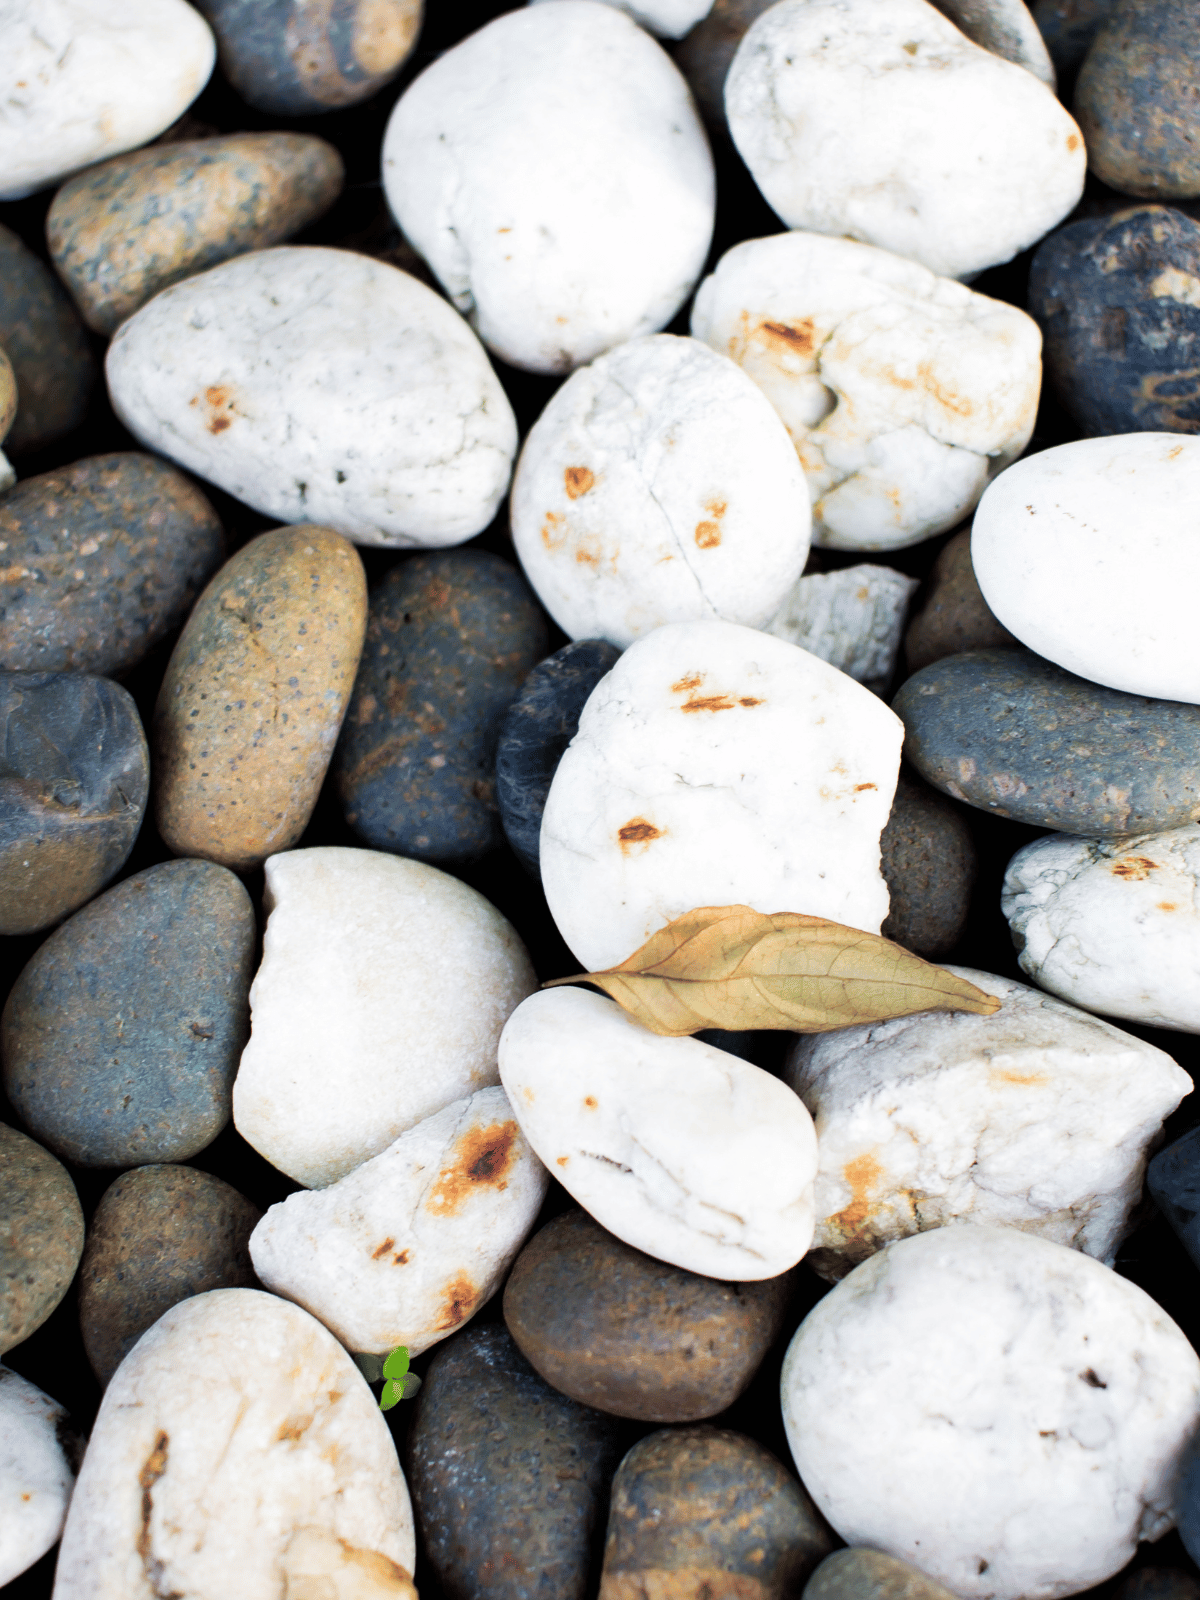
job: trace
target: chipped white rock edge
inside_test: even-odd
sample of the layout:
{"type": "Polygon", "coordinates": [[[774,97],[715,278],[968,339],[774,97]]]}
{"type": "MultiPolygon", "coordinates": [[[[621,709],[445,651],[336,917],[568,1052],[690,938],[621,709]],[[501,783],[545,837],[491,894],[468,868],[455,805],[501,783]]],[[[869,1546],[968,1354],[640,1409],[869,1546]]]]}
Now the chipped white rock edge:
{"type": "Polygon", "coordinates": [[[816,1227],[808,1264],[835,1280],[893,1239],[958,1222],[1012,1226],[1088,1253],[1111,1267],[1142,1191],[1146,1161],[1162,1137],[1162,1122],[1192,1090],[1192,1079],[1164,1051],[1028,986],[980,970],[952,965],[947,969],[1002,1000],[994,1016],[932,1012],[795,1040],[783,1075],[814,1116],[821,1156],[815,1191],[816,1227]]]}
{"type": "Polygon", "coordinates": [[[572,375],[551,399],[527,437],[515,474],[511,507],[513,542],[528,579],[551,616],[571,638],[603,638],[620,647],[666,623],[719,618],[756,627],[768,622],[800,575],[808,553],[811,521],[808,490],[786,430],[761,390],[731,361],[696,339],[658,334],[623,344],[572,375]]]}
{"type": "MultiPolygon", "coordinates": [[[[679,40],[705,17],[712,8],[713,0],[602,0],[631,16],[642,28],[658,37],[679,40]]],[[[547,3],[547,0],[528,0],[529,4],[547,3]]]]}
{"type": "Polygon", "coordinates": [[[109,348],[105,366],[113,409],[138,440],[262,512],[286,522],[328,525],[362,545],[437,547],[458,544],[488,526],[508,486],[518,436],[512,409],[480,343],[462,318],[427,286],[393,266],[348,251],[314,246],[282,246],[241,256],[164,290],[120,327],[109,348]]]}
{"type": "Polygon", "coordinates": [[[883,701],[817,657],[760,631],[722,622],[670,624],[633,643],[593,692],[552,781],[539,836],[543,892],[560,933],[587,971],[618,965],[670,920],[699,906],[744,904],[762,912],[801,911],[877,934],[890,901],[880,869],[880,838],[895,792],[904,727],[883,701]]]}
{"type": "Polygon", "coordinates": [[[771,1074],[697,1039],[657,1037],[627,1016],[613,1001],[582,989],[562,988],[538,993],[517,1008],[501,1035],[501,1079],[526,1137],[548,1169],[595,1220],[617,1238],[657,1259],[727,1281],[754,1281],[779,1275],[802,1258],[813,1233],[812,1187],[818,1148],[810,1116],[798,1098],[771,1074]]]}
{"type": "Polygon", "coordinates": [[[310,1188],[332,1184],[392,1145],[401,1134],[448,1105],[498,1081],[496,1049],[502,1027],[515,1006],[536,988],[538,979],[513,927],[482,895],[448,874],[420,862],[364,849],[324,847],[280,853],[266,860],[264,908],[268,914],[262,960],[250,992],[252,1029],[233,1088],[233,1121],[244,1138],[277,1168],[310,1188]]]}
{"type": "Polygon", "coordinates": [[[568,371],[621,342],[665,327],[686,299],[702,272],[714,223],[715,185],[711,153],[685,81],[663,49],[622,12],[595,0],[558,0],[502,15],[436,59],[400,97],[389,122],[383,146],[383,179],[388,202],[400,226],[489,348],[514,366],[548,374],[568,371]]]}
{"type": "Polygon", "coordinates": [[[1200,498],[1200,440],[1162,431],[1080,440],[1038,454],[1022,462],[989,489],[978,506],[971,538],[971,560],[985,601],[1007,629],[1036,653],[1091,681],[1134,694],[1200,704],[1200,652],[1197,648],[1196,594],[1200,589],[1200,543],[1196,535],[1196,506],[1200,498]]]}
{"type": "Polygon", "coordinates": [[[460,1328],[495,1292],[533,1225],[548,1187],[548,1174],[522,1134],[503,1089],[491,1087],[449,1105],[407,1131],[387,1149],[326,1190],[296,1193],[270,1208],[251,1234],[249,1249],[256,1274],[265,1287],[298,1303],[324,1323],[349,1351],[385,1354],[403,1344],[414,1357],[460,1328]]]}
{"type": "Polygon", "coordinates": [[[74,1473],[61,1439],[67,1413],[63,1407],[25,1378],[0,1365],[0,1586],[6,1585],[38,1561],[59,1539],[74,1484],[74,1473]]]}
{"type": "Polygon", "coordinates": [[[1157,1539],[1173,1526],[1172,1501],[1180,1454],[1200,1423],[1200,1360],[1182,1332],[1142,1290],[1086,1255],[1014,1228],[946,1227],[898,1241],[861,1264],[805,1317],[786,1354],[781,1383],[785,1428],[798,1472],[820,1510],[850,1546],[867,1546],[906,1560],[966,1600],[1049,1600],[1088,1589],[1125,1567],[1141,1539],[1157,1539]]]}
{"type": "Polygon", "coordinates": [[[1024,971],[1043,988],[1087,1010],[1189,1033],[1200,1033],[1200,824],[1112,841],[1057,835],[1036,840],[1013,856],[1005,875],[1001,903],[1024,971]]]}
{"type": "Polygon", "coordinates": [[[896,550],[953,527],[971,512],[989,482],[1020,455],[1033,431],[1041,383],[1041,332],[1033,319],[1017,308],[991,299],[888,250],[816,233],[792,232],[740,243],[726,253],[696,293],[691,332],[739,364],[766,394],[788,429],[803,464],[813,502],[813,539],[817,545],[856,550],[896,550]]]}
{"type": "Polygon", "coordinates": [[[978,47],[924,0],[782,0],[760,16],[743,37],[725,82],[725,104],[732,138],[761,191],[787,227],[858,239],[905,255],[948,277],[965,277],[1011,258],[1040,239],[1074,207],[1083,191],[1087,157],[1079,128],[1051,91],[1028,71],[978,47]]]}
{"type": "Polygon", "coordinates": [[[764,631],[810,652],[859,682],[884,689],[894,673],[909,604],[920,583],[890,568],[872,564],[860,564],[836,571],[802,576],[764,631]]]}
{"type": "Polygon", "coordinates": [[[358,1368],[329,1332],[299,1307],[256,1289],[225,1289],[199,1294],[172,1307],[136,1344],[110,1381],[97,1416],[64,1528],[54,1591],[55,1600],[141,1600],[163,1595],[237,1596],[237,1600],[280,1600],[281,1595],[339,1597],[348,1600],[416,1600],[408,1581],[414,1567],[415,1543],[409,1495],[386,1422],[358,1368]]]}

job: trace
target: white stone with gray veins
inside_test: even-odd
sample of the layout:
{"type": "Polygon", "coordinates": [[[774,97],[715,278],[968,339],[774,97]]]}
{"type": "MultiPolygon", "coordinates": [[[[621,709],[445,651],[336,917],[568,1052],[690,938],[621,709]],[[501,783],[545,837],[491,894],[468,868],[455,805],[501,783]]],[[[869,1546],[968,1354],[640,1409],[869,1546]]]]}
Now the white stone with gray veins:
{"type": "Polygon", "coordinates": [[[199,1294],[172,1307],[136,1344],[110,1381],[96,1419],[65,1526],[53,1594],[56,1600],[150,1600],[170,1594],[216,1600],[417,1600],[410,1582],[416,1547],[408,1491],[386,1423],[368,1386],[347,1353],[321,1324],[298,1307],[257,1289],[225,1289],[199,1294]]]}
{"type": "MultiPolygon", "coordinates": [[[[1196,507],[1200,499],[1200,440],[1175,433],[1148,432],[1074,441],[1023,460],[989,489],[979,504],[971,537],[971,561],[985,601],[1006,628],[1036,653],[1091,681],[1134,694],[1200,704],[1200,666],[1195,599],[1200,583],[1200,547],[1196,527],[1196,507]]],[[[1200,282],[1190,279],[1191,304],[1200,304],[1200,282]]],[[[1151,285],[1156,294],[1175,285],[1151,285]]]]}
{"type": "Polygon", "coordinates": [[[73,172],[148,143],[175,121],[206,85],[217,57],[214,36],[204,19],[183,0],[47,0],[0,0],[0,200],[14,200],[55,184],[73,172]]]}
{"type": "Polygon", "coordinates": [[[877,934],[890,901],[880,869],[880,838],[895,792],[903,727],[883,701],[817,657],[762,632],[722,622],[667,625],[633,643],[593,692],[551,784],[539,837],[542,884],[554,921],[576,957],[589,972],[620,964],[666,923],[699,906],[748,905],[761,912],[800,911],[877,934]]]}
{"type": "Polygon", "coordinates": [[[727,252],[697,292],[691,319],[692,333],[735,361],[759,385],[786,425],[804,467],[813,501],[813,542],[854,551],[899,549],[955,526],[970,513],[990,480],[1021,455],[1034,427],[1041,381],[1041,332],[1031,317],[889,251],[814,233],[794,232],[743,242],[727,252]]]}
{"type": "Polygon", "coordinates": [[[122,325],[111,342],[106,363],[110,396],[118,417],[139,440],[272,518],[331,527],[362,545],[437,547],[458,544],[487,527],[507,489],[517,442],[516,419],[484,351],[464,320],[425,284],[388,264],[336,248],[285,246],[246,254],[166,289],[122,325]]]}
{"type": "MultiPolygon", "coordinates": [[[[679,40],[709,13],[714,0],[602,0],[631,16],[640,26],[657,37],[679,40]]],[[[529,4],[546,3],[546,0],[528,0],[529,4]]]]}
{"type": "Polygon", "coordinates": [[[460,1328],[494,1293],[533,1226],[548,1186],[548,1175],[521,1132],[502,1087],[492,1087],[455,1102],[410,1128],[389,1148],[321,1192],[300,1192],[271,1207],[252,1233],[249,1246],[255,1272],[265,1287],[299,1304],[325,1324],[349,1351],[385,1354],[403,1344],[414,1357],[460,1328]]]}
{"type": "Polygon", "coordinates": [[[725,104],[732,138],[765,198],[788,227],[861,240],[912,258],[946,277],[969,277],[1030,247],[1071,211],[1082,194],[1087,158],[1080,129],[1046,85],[1023,68],[981,49],[925,0],[782,0],[757,18],[738,48],[725,83],[725,104]]]}
{"type": "Polygon", "coordinates": [[[595,0],[558,0],[503,14],[438,58],[400,97],[388,125],[383,148],[383,176],[388,202],[400,226],[490,349],[516,367],[549,374],[569,371],[615,345],[665,326],[690,294],[703,269],[714,221],[715,187],[711,153],[685,81],[662,48],[621,11],[595,0]]]}
{"type": "Polygon", "coordinates": [[[1162,1124],[1194,1085],[1168,1054],[1092,1016],[1015,981],[974,969],[954,966],[947,968],[1003,1001],[995,1015],[927,1012],[887,1022],[797,1038],[783,1075],[814,1116],[821,1156],[815,1191],[816,1227],[809,1265],[835,1280],[894,1239],[959,1222],[1012,1226],[1085,1252],[1111,1266],[1141,1196],[1146,1160],[1162,1137],[1162,1124]]]}
{"type": "Polygon", "coordinates": [[[1155,1540],[1173,1526],[1172,1499],[1180,1454],[1200,1423],[1200,1360],[1183,1333],[1145,1292],[1088,1256],[1013,1228],[963,1226],[938,1229],[898,1241],[860,1265],[808,1314],[788,1348],[781,1383],[785,1428],[797,1469],[814,1502],[844,1540],[907,1560],[965,1600],[1051,1600],[1093,1588],[1126,1565],[1141,1539],[1155,1540]]]}
{"type": "Polygon", "coordinates": [[[1024,971],[1040,986],[1078,1006],[1107,1015],[1190,1033],[1200,1033],[1200,824],[1157,833],[1103,841],[1056,834],[1033,842],[1011,858],[1005,877],[1001,903],[1024,971]]]}
{"type": "Polygon", "coordinates": [[[273,1165],[309,1188],[331,1185],[392,1145],[400,1135],[451,1103],[498,1082],[496,1047],[502,1027],[515,1006],[537,987],[536,975],[516,931],[484,897],[446,872],[416,861],[365,849],[323,847],[279,853],[265,862],[264,910],[268,913],[261,964],[250,990],[252,1029],[233,1088],[233,1120],[241,1135],[273,1165]]]}
{"type": "Polygon", "coordinates": [[[505,1027],[500,1046],[501,1079],[526,1137],[553,1176],[611,1234],[656,1259],[726,1281],[754,1281],[779,1275],[802,1258],[813,1233],[812,1187],[818,1146],[810,1117],[799,1099],[776,1078],[749,1063],[696,1039],[657,1037],[625,1014],[613,1001],[576,987],[541,992],[520,1005],[505,1027]]]}
{"type": "Polygon", "coordinates": [[[571,638],[603,638],[620,647],[665,623],[721,618],[755,627],[766,624],[801,574],[808,553],[811,522],[808,489],[787,432],[760,389],[732,362],[696,339],[657,334],[621,345],[572,375],[551,399],[525,441],[514,480],[511,508],[513,542],[528,579],[551,616],[571,638]]]}
{"type": "Polygon", "coordinates": [[[25,1378],[0,1365],[0,1586],[6,1585],[38,1561],[59,1539],[74,1483],[74,1470],[61,1441],[67,1415],[63,1407],[25,1378]]]}
{"type": "Polygon", "coordinates": [[[764,630],[819,657],[859,682],[884,690],[893,675],[911,597],[919,587],[919,582],[889,568],[872,564],[861,564],[827,573],[813,573],[800,578],[774,618],[764,630]]]}

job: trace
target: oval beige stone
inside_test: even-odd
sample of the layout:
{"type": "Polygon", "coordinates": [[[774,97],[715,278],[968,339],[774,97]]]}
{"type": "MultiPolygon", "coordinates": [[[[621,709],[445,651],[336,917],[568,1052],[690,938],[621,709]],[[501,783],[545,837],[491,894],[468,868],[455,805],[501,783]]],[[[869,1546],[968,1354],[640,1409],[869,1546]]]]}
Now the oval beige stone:
{"type": "Polygon", "coordinates": [[[366,579],[360,558],[348,540],[328,528],[304,525],[275,529],[252,540],[223,567],[202,594],[174,650],[158,698],[152,728],[155,811],[159,831],[173,853],[214,860],[235,870],[247,870],[296,844],[311,815],[344,716],[362,648],[367,614],[366,579]]]}

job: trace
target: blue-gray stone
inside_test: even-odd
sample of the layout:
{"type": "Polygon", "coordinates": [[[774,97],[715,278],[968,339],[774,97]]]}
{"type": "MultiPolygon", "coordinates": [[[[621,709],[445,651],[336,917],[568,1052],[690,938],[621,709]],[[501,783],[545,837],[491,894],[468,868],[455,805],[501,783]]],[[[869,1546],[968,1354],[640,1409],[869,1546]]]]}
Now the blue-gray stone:
{"type": "Polygon", "coordinates": [[[1188,1555],[1200,1566],[1200,1435],[1196,1435],[1184,1456],[1176,1488],[1174,1509],[1178,1531],[1188,1555]]]}
{"type": "Polygon", "coordinates": [[[1036,0],[1032,11],[1060,79],[1070,78],[1077,72],[1101,25],[1116,5],[1116,0],[1036,0]]]}
{"type": "Polygon", "coordinates": [[[1147,1186],[1152,1197],[1185,1246],[1196,1265],[1200,1268],[1200,1126],[1158,1153],[1150,1162],[1147,1171],[1147,1186]]]}

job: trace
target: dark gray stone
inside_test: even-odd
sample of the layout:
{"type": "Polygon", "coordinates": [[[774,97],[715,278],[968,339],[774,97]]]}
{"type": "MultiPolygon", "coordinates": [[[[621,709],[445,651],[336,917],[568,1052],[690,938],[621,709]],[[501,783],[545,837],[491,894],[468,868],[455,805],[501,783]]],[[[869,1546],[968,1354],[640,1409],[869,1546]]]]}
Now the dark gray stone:
{"type": "Polygon", "coordinates": [[[19,1344],[45,1322],[67,1293],[84,1249],[84,1218],[73,1182],[65,1167],[37,1142],[15,1129],[0,1123],[0,1356],[19,1344]]]}
{"type": "Polygon", "coordinates": [[[1175,1493],[1174,1509],[1178,1532],[1189,1556],[1200,1566],[1200,1434],[1190,1444],[1182,1460],[1175,1493]]]}
{"type": "Polygon", "coordinates": [[[803,1600],[955,1600],[954,1596],[938,1582],[898,1558],[871,1549],[841,1549],[828,1556],[817,1568],[804,1590],[803,1600]]]}
{"type": "Polygon", "coordinates": [[[77,427],[83,421],[98,369],[85,328],[71,301],[51,270],[9,229],[0,225],[0,343],[14,368],[18,390],[18,408],[13,426],[4,442],[5,453],[15,457],[48,446],[77,427]]]}
{"type": "Polygon", "coordinates": [[[1036,0],[1032,12],[1060,78],[1070,78],[1077,72],[1101,24],[1114,8],[1117,0],[1036,0]]]}
{"type": "Polygon", "coordinates": [[[928,959],[943,958],[956,946],[965,928],[979,863],[968,825],[952,803],[902,766],[889,819],[881,835],[881,870],[890,892],[890,911],[881,929],[883,936],[928,959]]]}
{"type": "Polygon", "coordinates": [[[1149,1193],[1181,1240],[1195,1264],[1200,1268],[1200,1127],[1196,1127],[1157,1153],[1149,1163],[1146,1182],[1149,1193]]]}
{"type": "Polygon", "coordinates": [[[1194,1574],[1181,1569],[1155,1566],[1148,1566],[1133,1571],[1117,1585],[1111,1600],[1200,1600],[1200,1582],[1194,1574]]]}

